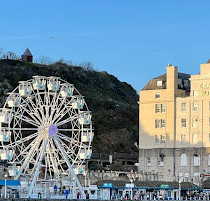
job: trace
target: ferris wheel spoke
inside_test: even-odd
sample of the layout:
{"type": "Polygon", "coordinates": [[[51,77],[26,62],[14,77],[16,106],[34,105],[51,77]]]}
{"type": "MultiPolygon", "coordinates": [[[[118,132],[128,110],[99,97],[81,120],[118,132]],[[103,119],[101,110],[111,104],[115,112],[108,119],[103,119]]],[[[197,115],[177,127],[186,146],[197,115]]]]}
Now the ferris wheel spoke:
{"type": "MultiPolygon", "coordinates": [[[[42,119],[36,105],[35,104],[32,100],[32,97],[28,97],[27,99],[30,103],[34,111],[34,115],[35,115],[37,119],[39,119],[40,122],[42,119]]],[[[35,96],[34,97],[35,99],[35,96]]]]}
{"type": "Polygon", "coordinates": [[[68,101],[67,105],[66,103],[62,109],[58,108],[56,112],[52,121],[53,122],[58,121],[63,118],[63,115],[64,117],[71,108],[72,108],[70,103],[68,101]],[[66,109],[67,112],[65,112],[66,109]]]}
{"type": "Polygon", "coordinates": [[[31,124],[37,127],[39,127],[39,123],[38,125],[36,122],[29,118],[25,116],[24,115],[17,112],[13,110],[12,109],[12,113],[14,113],[15,117],[17,117],[19,119],[31,124]]]}
{"type": "Polygon", "coordinates": [[[77,119],[78,117],[78,115],[74,115],[76,116],[72,116],[68,118],[66,118],[66,119],[59,122],[55,122],[54,125],[55,123],[57,127],[58,127],[67,123],[71,121],[73,121],[77,119]]]}
{"type": "Polygon", "coordinates": [[[50,141],[47,147],[47,148],[49,155],[50,161],[51,161],[54,172],[57,176],[58,178],[58,169],[54,160],[54,158],[52,154],[51,143],[50,143],[52,139],[50,139],[50,141]]]}
{"type": "Polygon", "coordinates": [[[66,132],[71,131],[71,132],[74,131],[81,131],[81,129],[76,129],[74,128],[70,129],[66,129],[58,128],[58,131],[68,131],[66,132]]]}
{"type": "MultiPolygon", "coordinates": [[[[30,144],[32,145],[30,149],[26,156],[23,164],[22,165],[18,175],[15,177],[15,180],[17,180],[20,176],[22,172],[26,167],[29,162],[30,159],[35,150],[36,149],[37,149],[40,144],[40,143],[42,139],[42,137],[41,139],[42,135],[40,135],[30,144]]],[[[25,148],[27,148],[30,147],[29,145],[28,147],[25,148]]]]}
{"type": "Polygon", "coordinates": [[[24,143],[25,142],[27,142],[29,140],[33,139],[33,138],[38,136],[38,132],[37,132],[33,134],[32,134],[29,136],[22,138],[18,140],[16,140],[8,145],[4,146],[7,148],[11,148],[9,147],[14,148],[16,146],[17,146],[24,143]]]}
{"type": "MultiPolygon", "coordinates": [[[[55,142],[52,137],[50,143],[50,144],[52,148],[53,151],[54,149],[54,151],[53,155],[55,160],[55,164],[57,164],[57,168],[58,170],[58,165],[61,169],[63,173],[64,171],[63,167],[59,159],[59,156],[58,151],[55,147],[55,145],[54,147],[55,142]]],[[[58,171],[58,177],[59,175],[59,169],[58,171]]]]}
{"type": "Polygon", "coordinates": [[[33,178],[32,182],[30,186],[29,192],[29,196],[32,192],[34,187],[34,185],[37,179],[41,165],[46,149],[47,145],[49,141],[49,134],[47,138],[48,139],[43,140],[43,142],[42,149],[40,149],[44,151],[41,152],[41,155],[37,166],[36,171],[33,178]]]}
{"type": "Polygon", "coordinates": [[[65,151],[63,149],[58,138],[57,137],[56,135],[55,138],[54,138],[58,146],[58,147],[60,150],[62,154],[65,159],[70,171],[72,175],[75,179],[78,186],[83,196],[85,196],[85,194],[81,185],[75,173],[74,172],[74,171],[68,158],[65,151]]]}
{"type": "Polygon", "coordinates": [[[68,142],[73,143],[78,146],[80,146],[80,142],[77,141],[72,138],[65,135],[59,132],[58,134],[57,132],[58,137],[68,142]]]}
{"type": "Polygon", "coordinates": [[[12,131],[10,130],[21,131],[38,131],[38,128],[16,128],[4,127],[0,127],[3,129],[8,130],[12,131]]]}
{"type": "Polygon", "coordinates": [[[39,124],[40,124],[40,119],[35,116],[34,113],[35,115],[35,110],[32,108],[31,107],[28,103],[29,102],[25,101],[26,100],[21,97],[21,100],[25,102],[26,105],[20,105],[19,107],[23,109],[27,114],[29,114],[32,119],[39,124]],[[27,107],[31,110],[26,109],[27,107]]]}

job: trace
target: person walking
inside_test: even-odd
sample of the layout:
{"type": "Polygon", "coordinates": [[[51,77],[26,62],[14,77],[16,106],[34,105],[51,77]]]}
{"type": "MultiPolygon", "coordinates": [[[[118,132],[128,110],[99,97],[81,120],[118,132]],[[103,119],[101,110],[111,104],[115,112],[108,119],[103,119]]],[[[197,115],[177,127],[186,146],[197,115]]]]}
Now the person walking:
{"type": "Polygon", "coordinates": [[[66,199],[68,199],[69,190],[67,188],[65,191],[66,199]]]}
{"type": "Polygon", "coordinates": [[[86,196],[86,200],[89,200],[89,193],[87,191],[86,196]]]}
{"type": "Polygon", "coordinates": [[[55,196],[57,193],[57,189],[58,189],[57,185],[54,186],[54,190],[55,196]]]}

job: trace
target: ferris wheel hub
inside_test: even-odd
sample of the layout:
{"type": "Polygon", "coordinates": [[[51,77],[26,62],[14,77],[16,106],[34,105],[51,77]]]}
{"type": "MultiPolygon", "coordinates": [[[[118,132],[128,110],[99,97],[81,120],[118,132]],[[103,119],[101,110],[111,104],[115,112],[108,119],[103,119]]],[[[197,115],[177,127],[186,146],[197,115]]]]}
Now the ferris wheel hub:
{"type": "Polygon", "coordinates": [[[57,134],[58,130],[57,126],[53,124],[52,123],[49,127],[48,132],[51,136],[53,136],[57,134]]]}

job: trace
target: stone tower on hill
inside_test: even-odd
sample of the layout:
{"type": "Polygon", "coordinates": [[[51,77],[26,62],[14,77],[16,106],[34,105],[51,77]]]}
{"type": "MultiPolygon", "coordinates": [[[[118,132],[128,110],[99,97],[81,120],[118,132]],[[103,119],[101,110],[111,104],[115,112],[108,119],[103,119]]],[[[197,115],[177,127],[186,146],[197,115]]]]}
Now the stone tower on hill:
{"type": "Polygon", "coordinates": [[[22,61],[33,62],[33,56],[29,49],[27,48],[23,55],[22,56],[22,61]]]}

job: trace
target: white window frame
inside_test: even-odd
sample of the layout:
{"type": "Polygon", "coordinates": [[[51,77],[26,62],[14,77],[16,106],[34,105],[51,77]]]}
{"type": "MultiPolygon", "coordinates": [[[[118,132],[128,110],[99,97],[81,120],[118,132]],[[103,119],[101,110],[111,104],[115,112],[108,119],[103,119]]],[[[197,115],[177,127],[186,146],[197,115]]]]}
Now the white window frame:
{"type": "Polygon", "coordinates": [[[196,97],[198,96],[198,90],[193,90],[193,96],[196,97]]]}
{"type": "Polygon", "coordinates": [[[186,141],[186,134],[181,134],[180,137],[182,143],[185,143],[186,141]]]}
{"type": "Polygon", "coordinates": [[[161,144],[165,144],[166,142],[166,135],[160,135],[160,142],[161,144]]]}
{"type": "Polygon", "coordinates": [[[161,119],[161,128],[165,128],[165,119],[161,119]]]}
{"type": "Polygon", "coordinates": [[[193,160],[194,166],[200,166],[200,155],[199,154],[195,154],[193,158],[193,160]],[[197,156],[196,157],[196,155],[197,155],[197,156]]]}
{"type": "Polygon", "coordinates": [[[155,113],[160,113],[160,104],[155,104],[155,113]]]}
{"type": "Polygon", "coordinates": [[[186,128],[186,118],[182,118],[181,121],[181,126],[182,128],[186,128]]]}
{"type": "Polygon", "coordinates": [[[181,111],[184,112],[186,111],[186,102],[182,102],[181,105],[181,111]]]}
{"type": "Polygon", "coordinates": [[[165,113],[166,109],[165,104],[161,104],[161,113],[165,113]]]}
{"type": "Polygon", "coordinates": [[[161,120],[159,119],[155,119],[155,128],[161,128],[161,120]]]}
{"type": "Polygon", "coordinates": [[[194,112],[198,111],[198,102],[193,102],[193,110],[194,112]]]}
{"type": "Polygon", "coordinates": [[[180,165],[183,166],[187,166],[187,155],[185,154],[181,154],[180,159],[180,165]]]}

